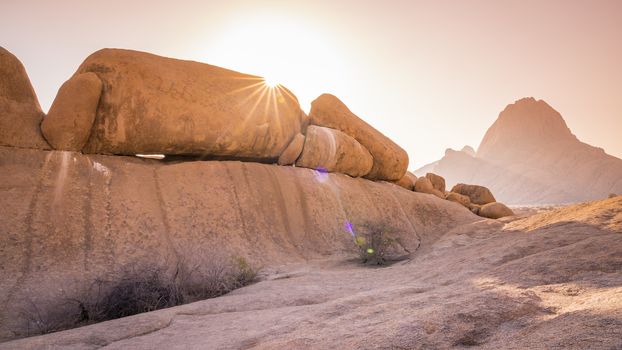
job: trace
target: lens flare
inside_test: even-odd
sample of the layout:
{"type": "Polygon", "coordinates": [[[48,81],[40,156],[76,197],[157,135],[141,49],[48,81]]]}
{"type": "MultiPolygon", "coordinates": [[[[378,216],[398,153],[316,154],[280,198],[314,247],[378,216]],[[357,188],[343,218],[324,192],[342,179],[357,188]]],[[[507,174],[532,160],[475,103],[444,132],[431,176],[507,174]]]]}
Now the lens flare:
{"type": "Polygon", "coordinates": [[[327,181],[328,179],[328,173],[327,169],[323,168],[320,167],[320,168],[315,169],[315,176],[317,181],[321,183],[323,183],[327,181]]]}

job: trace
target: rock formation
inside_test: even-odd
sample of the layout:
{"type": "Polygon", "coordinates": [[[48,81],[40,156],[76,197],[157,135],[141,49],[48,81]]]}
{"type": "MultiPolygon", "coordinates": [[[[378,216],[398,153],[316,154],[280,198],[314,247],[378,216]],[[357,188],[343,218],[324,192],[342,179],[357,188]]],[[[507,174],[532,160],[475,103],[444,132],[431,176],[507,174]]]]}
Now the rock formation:
{"type": "Polygon", "coordinates": [[[313,101],[309,115],[311,124],[336,129],[341,131],[357,140],[360,143],[369,151],[373,158],[373,166],[371,170],[365,177],[374,180],[381,180],[396,181],[401,179],[407,170],[408,164],[408,156],[404,150],[388,138],[358,117],[348,109],[346,105],[335,96],[328,94],[323,94],[313,101]]]}
{"type": "Polygon", "coordinates": [[[353,138],[338,130],[311,125],[307,129],[306,136],[302,152],[300,156],[296,162],[296,166],[304,167],[314,169],[321,169],[331,172],[337,172],[356,177],[364,176],[372,169],[373,159],[368,150],[353,138]]]}
{"type": "Polygon", "coordinates": [[[104,49],[90,55],[60,90],[42,127],[46,137],[56,150],[81,151],[85,153],[126,155],[153,154],[188,156],[205,159],[254,161],[323,169],[373,180],[398,181],[405,174],[408,163],[407,152],[352,113],[345,105],[334,96],[325,94],[314,100],[309,117],[302,111],[295,96],[283,87],[269,88],[261,78],[236,72],[202,63],[178,60],[130,50],[104,49]]]}
{"type": "MultiPolygon", "coordinates": [[[[83,149],[83,153],[96,153],[129,155],[154,153],[172,155],[187,155],[257,160],[275,162],[296,134],[301,132],[302,114],[297,99],[283,87],[268,88],[261,78],[197,62],[178,60],[135,51],[114,49],[103,49],[89,56],[78,69],[74,77],[91,72],[97,74],[102,83],[103,87],[90,137],[83,149]]],[[[58,105],[68,105],[72,104],[64,94],[60,94],[54,103],[58,105]]],[[[75,130],[81,134],[85,131],[75,130]]]]}
{"type": "Polygon", "coordinates": [[[258,265],[301,261],[330,254],[357,251],[351,235],[343,226],[349,222],[355,227],[364,222],[380,222],[394,228],[401,247],[414,253],[420,245],[428,244],[456,225],[476,220],[471,213],[435,197],[402,190],[387,182],[377,182],[336,174],[321,174],[309,169],[233,161],[170,162],[117,156],[89,155],[74,152],[25,150],[0,146],[0,181],[3,186],[0,204],[4,209],[0,214],[0,257],[3,267],[0,271],[0,300],[4,306],[0,311],[1,338],[9,336],[9,331],[22,329],[24,320],[19,318],[20,310],[35,302],[42,312],[61,306],[68,298],[75,297],[98,277],[117,278],[124,267],[154,264],[167,260],[172,263],[192,251],[208,251],[213,248],[241,256],[258,265]]]}
{"type": "Polygon", "coordinates": [[[15,56],[0,46],[0,145],[28,148],[49,149],[49,145],[42,137],[39,126],[44,115],[38,101],[25,69],[20,61],[15,56]]]}
{"type": "Polygon", "coordinates": [[[433,172],[443,176],[451,186],[457,183],[476,183],[490,188],[499,200],[511,204],[547,204],[576,202],[604,198],[611,192],[617,193],[622,191],[622,160],[607,154],[601,149],[586,144],[580,141],[572,134],[560,114],[545,102],[531,98],[523,98],[505,108],[483,138],[476,155],[471,154],[468,150],[458,151],[448,150],[442,159],[416,171],[417,175],[433,172]]]}

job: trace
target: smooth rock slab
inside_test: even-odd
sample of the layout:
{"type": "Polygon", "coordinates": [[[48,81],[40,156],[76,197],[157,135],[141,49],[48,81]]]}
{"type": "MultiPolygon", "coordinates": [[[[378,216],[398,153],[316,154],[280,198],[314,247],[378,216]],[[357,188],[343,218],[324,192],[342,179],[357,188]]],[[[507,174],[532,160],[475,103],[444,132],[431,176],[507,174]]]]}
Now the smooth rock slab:
{"type": "Polygon", "coordinates": [[[443,200],[403,190],[389,183],[372,181],[334,173],[322,174],[310,169],[261,164],[252,162],[222,161],[165,162],[129,157],[81,154],[76,152],[28,150],[8,147],[0,147],[0,223],[0,304],[0,341],[17,332],[25,332],[23,310],[31,308],[34,301],[42,314],[76,305],[67,303],[68,298],[79,298],[96,279],[120,280],[124,268],[170,264],[174,266],[179,258],[189,259],[213,250],[246,258],[254,267],[305,261],[334,254],[350,254],[356,257],[357,247],[345,225],[350,222],[355,229],[364,222],[384,223],[392,228],[401,245],[411,253],[460,223],[473,221],[473,216],[443,200]]]}

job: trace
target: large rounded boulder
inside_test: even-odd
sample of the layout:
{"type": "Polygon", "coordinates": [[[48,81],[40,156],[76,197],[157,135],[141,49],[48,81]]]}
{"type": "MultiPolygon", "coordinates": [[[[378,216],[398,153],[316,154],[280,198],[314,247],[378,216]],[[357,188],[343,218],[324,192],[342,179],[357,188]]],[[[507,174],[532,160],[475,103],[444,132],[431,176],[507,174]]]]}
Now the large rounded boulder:
{"type": "Polygon", "coordinates": [[[26,71],[19,59],[7,50],[0,46],[0,145],[16,147],[44,149],[49,149],[49,146],[42,136],[39,126],[44,116],[26,71]]]}
{"type": "Polygon", "coordinates": [[[408,165],[408,155],[402,148],[350,111],[346,105],[335,96],[328,94],[323,94],[313,101],[311,107],[310,115],[310,124],[336,129],[341,131],[355,139],[365,147],[373,157],[373,165],[371,170],[365,177],[372,180],[380,180],[397,181],[401,179],[406,172],[408,165]]]}
{"type": "Polygon", "coordinates": [[[505,205],[501,203],[497,202],[492,202],[494,203],[489,203],[482,206],[479,210],[478,215],[488,218],[495,219],[514,215],[513,211],[505,205]]]}
{"type": "Polygon", "coordinates": [[[44,136],[49,143],[53,148],[58,150],[79,151],[83,148],[89,138],[99,100],[101,94],[102,84],[96,74],[89,72],[90,73],[79,74],[73,77],[63,84],[60,89],[55,100],[41,125],[41,129],[44,136]]]}
{"type": "Polygon", "coordinates": [[[489,189],[483,186],[475,185],[470,185],[461,183],[454,186],[451,190],[452,192],[468,196],[470,200],[473,204],[483,205],[497,201],[489,189]]]}
{"type": "Polygon", "coordinates": [[[88,140],[82,151],[86,153],[119,154],[131,155],[141,153],[145,154],[189,155],[230,159],[244,159],[275,163],[294,137],[301,132],[302,111],[296,98],[284,87],[268,87],[262,78],[202,63],[173,59],[137,51],[114,49],[103,49],[89,56],[78,69],[75,76],[91,72],[98,76],[103,85],[94,123],[88,140]]]}
{"type": "Polygon", "coordinates": [[[373,159],[369,152],[355,139],[338,130],[311,125],[307,128],[305,140],[301,155],[296,162],[296,166],[314,169],[321,169],[330,172],[337,172],[346,174],[355,177],[363,176],[369,173],[372,167],[373,159]]]}

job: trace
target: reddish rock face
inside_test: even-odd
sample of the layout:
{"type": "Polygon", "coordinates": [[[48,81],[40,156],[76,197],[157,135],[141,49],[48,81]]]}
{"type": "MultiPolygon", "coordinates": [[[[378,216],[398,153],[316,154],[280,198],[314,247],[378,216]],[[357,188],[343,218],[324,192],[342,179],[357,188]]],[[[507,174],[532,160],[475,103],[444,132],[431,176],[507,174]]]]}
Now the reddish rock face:
{"type": "Polygon", "coordinates": [[[136,51],[113,49],[103,49],[89,56],[78,69],[76,75],[92,72],[104,83],[91,135],[82,151],[86,153],[121,154],[154,153],[162,154],[208,156],[276,162],[295,135],[301,132],[302,113],[296,98],[284,87],[268,88],[261,78],[202,63],[167,58],[136,51]]]}
{"type": "Polygon", "coordinates": [[[402,148],[350,111],[347,106],[336,97],[329,94],[323,94],[312,103],[311,110],[309,115],[311,124],[336,129],[341,131],[357,140],[360,143],[369,151],[373,158],[373,165],[371,171],[364,177],[374,180],[382,180],[395,181],[400,180],[407,170],[408,164],[408,155],[402,148]]]}
{"type": "Polygon", "coordinates": [[[44,116],[25,69],[20,60],[4,48],[0,47],[0,145],[28,148],[49,149],[49,146],[42,136],[39,126],[44,116]]]}

